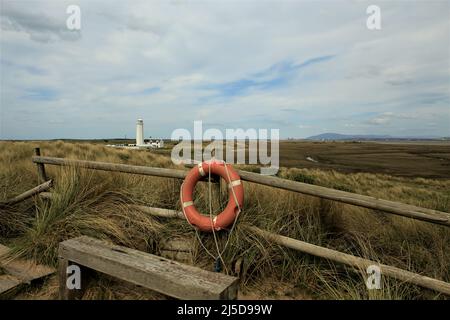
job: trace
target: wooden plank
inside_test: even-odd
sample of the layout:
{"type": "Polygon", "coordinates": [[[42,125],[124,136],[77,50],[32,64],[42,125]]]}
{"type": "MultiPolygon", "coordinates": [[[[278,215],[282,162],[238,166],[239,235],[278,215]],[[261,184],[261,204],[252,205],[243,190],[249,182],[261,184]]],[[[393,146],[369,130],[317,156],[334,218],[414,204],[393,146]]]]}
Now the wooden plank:
{"type": "MultiPolygon", "coordinates": [[[[38,179],[38,183],[41,183],[48,180],[47,177],[44,164],[40,163],[37,163],[38,179]]],[[[35,155],[37,156],[41,156],[40,149],[38,146],[36,149],[35,147],[35,155]]]]}
{"type": "Polygon", "coordinates": [[[37,264],[32,261],[21,259],[14,259],[6,258],[10,250],[9,248],[5,246],[0,244],[0,267],[4,270],[5,274],[0,277],[0,294],[12,288],[21,284],[28,284],[37,279],[53,274],[56,270],[52,268],[47,266],[37,264]]]}
{"type": "Polygon", "coordinates": [[[1,275],[0,276],[0,294],[2,294],[20,285],[22,282],[21,280],[13,276],[5,274],[1,275]]]}
{"type": "Polygon", "coordinates": [[[29,260],[19,259],[7,259],[6,257],[10,249],[7,247],[0,244],[0,265],[6,273],[15,277],[21,280],[22,282],[29,283],[34,280],[55,273],[55,269],[44,265],[39,265],[34,262],[29,260]]]}
{"type": "Polygon", "coordinates": [[[106,243],[86,236],[68,240],[61,243],[59,249],[59,256],[75,263],[118,278],[159,292],[180,299],[236,299],[237,295],[238,279],[227,275],[207,271],[191,266],[150,254],[127,248],[106,243]]]}
{"type": "MultiPolygon", "coordinates": [[[[254,226],[249,226],[248,229],[262,236],[267,240],[292,249],[336,262],[351,266],[359,270],[362,268],[365,269],[371,265],[376,265],[381,268],[382,275],[392,277],[407,282],[411,283],[449,295],[450,295],[450,283],[424,276],[405,270],[395,267],[383,264],[371,260],[358,257],[331,249],[311,244],[306,242],[283,236],[260,229],[254,226]]],[[[147,212],[151,214],[154,208],[155,215],[162,217],[164,212],[157,208],[147,207],[147,212]]],[[[167,218],[185,218],[178,214],[174,209],[171,213],[167,211],[167,218]]]]}
{"type": "MultiPolygon", "coordinates": [[[[377,198],[313,185],[271,176],[267,176],[245,171],[237,170],[242,180],[309,195],[367,208],[419,220],[447,226],[450,226],[450,213],[434,210],[377,198]]],[[[32,161],[36,163],[41,163],[66,166],[75,165],[85,168],[99,170],[120,172],[155,176],[173,178],[184,179],[188,171],[182,170],[118,164],[100,162],[47,157],[41,157],[33,156],[32,161]]]]}
{"type": "Polygon", "coordinates": [[[0,206],[3,206],[12,205],[25,200],[35,195],[45,191],[49,189],[53,186],[53,181],[49,180],[13,198],[0,203],[0,206]]]}

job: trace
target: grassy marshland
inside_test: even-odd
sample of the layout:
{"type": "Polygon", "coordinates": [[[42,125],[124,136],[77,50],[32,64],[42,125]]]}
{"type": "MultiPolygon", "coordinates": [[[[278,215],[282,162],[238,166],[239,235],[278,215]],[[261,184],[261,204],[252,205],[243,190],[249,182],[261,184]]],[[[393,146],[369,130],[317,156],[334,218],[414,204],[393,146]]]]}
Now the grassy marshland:
{"type": "MultiPolygon", "coordinates": [[[[367,291],[364,270],[355,273],[351,269],[269,243],[248,230],[247,226],[253,225],[291,237],[385,263],[450,282],[450,232],[448,228],[267,187],[245,183],[245,206],[223,256],[227,273],[239,273],[241,280],[241,290],[248,297],[335,299],[433,299],[446,297],[425,289],[383,277],[382,289],[367,291]]],[[[172,236],[190,238],[194,244],[194,264],[209,270],[213,270],[214,260],[197,244],[194,231],[185,221],[156,218],[130,208],[130,204],[141,204],[179,210],[178,200],[181,181],[171,179],[50,166],[46,166],[48,176],[55,179],[54,200],[48,201],[37,198],[0,211],[0,242],[12,247],[16,255],[31,258],[48,265],[56,265],[56,251],[59,241],[83,234],[112,241],[119,244],[158,254],[164,241],[172,236]]],[[[40,145],[43,155],[61,157],[163,167],[174,167],[168,157],[144,151],[114,149],[92,144],[57,142],[0,142],[0,201],[21,193],[37,184],[36,166],[30,160],[35,146],[40,145]]],[[[403,178],[371,173],[342,173],[312,169],[281,168],[280,177],[450,212],[450,180],[435,180],[420,178],[403,178]]],[[[159,295],[100,276],[91,285],[85,295],[85,299],[162,298],[159,295]]],[[[54,277],[41,284],[18,293],[17,298],[56,298],[58,285],[54,277]]],[[[207,184],[200,184],[196,191],[196,204],[202,212],[207,212],[207,184]]],[[[212,253],[216,251],[212,234],[201,234],[202,241],[212,253]]],[[[217,235],[222,248],[226,240],[227,233],[222,232],[217,235]]]]}

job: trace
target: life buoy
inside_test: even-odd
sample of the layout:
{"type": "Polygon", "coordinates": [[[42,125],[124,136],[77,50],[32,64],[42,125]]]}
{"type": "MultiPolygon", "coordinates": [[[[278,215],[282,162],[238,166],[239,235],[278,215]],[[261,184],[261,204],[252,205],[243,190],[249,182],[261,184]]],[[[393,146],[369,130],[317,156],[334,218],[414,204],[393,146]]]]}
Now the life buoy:
{"type": "Polygon", "coordinates": [[[200,163],[189,172],[184,181],[181,187],[180,197],[183,213],[190,224],[202,231],[208,231],[219,230],[227,227],[233,223],[243,205],[244,195],[243,186],[239,176],[232,166],[221,161],[212,160],[200,163]],[[219,214],[211,219],[211,217],[198,212],[193,203],[193,191],[198,181],[205,177],[208,177],[209,173],[218,175],[226,181],[229,191],[229,200],[225,209],[219,214]]]}

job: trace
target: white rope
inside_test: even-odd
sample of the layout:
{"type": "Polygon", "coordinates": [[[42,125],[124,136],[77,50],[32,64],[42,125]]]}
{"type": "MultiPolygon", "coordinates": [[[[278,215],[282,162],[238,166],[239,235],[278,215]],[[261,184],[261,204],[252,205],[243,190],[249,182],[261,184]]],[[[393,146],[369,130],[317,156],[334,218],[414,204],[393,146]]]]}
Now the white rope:
{"type": "MultiPolygon", "coordinates": [[[[238,211],[235,218],[233,222],[232,228],[231,228],[226,241],[224,248],[220,251],[215,235],[215,231],[213,227],[213,233],[215,241],[217,252],[226,270],[226,267],[223,259],[222,256],[225,251],[226,250],[230,240],[240,213],[241,213],[241,208],[238,201],[233,187],[233,183],[234,181],[231,181],[231,177],[228,170],[227,164],[223,161],[222,161],[224,165],[227,176],[235,202],[238,208],[238,211]]],[[[211,216],[211,192],[210,194],[210,218],[211,216]]],[[[211,176],[209,171],[209,173],[209,180],[211,176]]],[[[235,181],[240,181],[241,180],[237,180],[235,181]]],[[[210,189],[210,185],[209,183],[209,187],[210,189]]]]}
{"type": "Polygon", "coordinates": [[[185,212],[185,208],[183,204],[184,202],[182,198],[182,192],[183,182],[180,187],[180,198],[182,205],[182,211],[185,218],[189,224],[193,227],[197,238],[200,244],[207,253],[209,255],[214,259],[216,260],[217,258],[205,247],[198,233],[198,231],[196,227],[190,223],[189,219],[187,217],[185,212]]]}
{"type": "MultiPolygon", "coordinates": [[[[236,204],[238,208],[238,211],[235,218],[231,229],[230,230],[228,237],[223,250],[222,253],[224,252],[227,247],[233,231],[239,216],[241,212],[241,208],[237,199],[233,186],[231,186],[231,190],[236,204]]],[[[227,177],[231,184],[231,178],[228,171],[227,164],[224,162],[226,174],[227,174],[227,177]]]]}
{"type": "Polygon", "coordinates": [[[215,222],[212,217],[212,201],[211,182],[211,172],[210,167],[211,169],[211,162],[208,166],[208,173],[209,177],[208,181],[209,205],[210,216],[212,227],[213,236],[218,256],[220,259],[225,269],[226,273],[227,274],[228,274],[228,270],[227,269],[224,261],[222,255],[223,251],[221,254],[219,247],[217,239],[215,232],[215,225],[214,227],[215,222]]]}
{"type": "MultiPolygon", "coordinates": [[[[207,253],[209,255],[215,260],[220,259],[224,267],[227,274],[228,274],[228,270],[222,256],[226,249],[229,243],[232,234],[239,216],[242,210],[241,208],[234,190],[234,186],[241,184],[240,180],[232,181],[228,169],[226,162],[222,160],[222,162],[224,165],[226,173],[228,180],[228,187],[231,191],[236,205],[238,210],[232,226],[228,234],[226,242],[224,247],[221,252],[216,236],[214,224],[215,224],[212,213],[212,203],[211,180],[211,172],[210,168],[211,160],[208,166],[208,172],[209,176],[208,187],[209,214],[210,216],[214,240],[218,256],[214,256],[205,246],[202,241],[195,226],[191,224],[185,213],[185,204],[182,198],[182,190],[183,184],[181,185],[180,190],[180,198],[182,205],[182,211],[184,216],[188,222],[195,230],[196,236],[200,244],[207,253]]],[[[203,172],[199,174],[203,176],[205,175],[200,163],[199,165],[199,169],[201,168],[203,172]]],[[[191,205],[189,201],[185,203],[187,204],[191,205]]],[[[212,159],[213,162],[217,160],[212,159]]]]}

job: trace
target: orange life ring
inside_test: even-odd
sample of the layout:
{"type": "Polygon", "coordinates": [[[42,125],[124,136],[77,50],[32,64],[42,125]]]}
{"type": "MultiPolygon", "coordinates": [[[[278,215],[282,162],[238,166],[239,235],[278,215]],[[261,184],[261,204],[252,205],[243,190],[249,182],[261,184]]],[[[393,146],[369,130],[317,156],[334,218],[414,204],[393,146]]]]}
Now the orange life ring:
{"type": "Polygon", "coordinates": [[[234,222],[240,209],[243,205],[244,195],[243,186],[239,176],[232,166],[221,161],[212,160],[200,163],[189,172],[184,181],[181,187],[180,198],[184,215],[190,224],[202,231],[208,231],[219,230],[227,227],[234,222]],[[211,217],[198,212],[193,203],[193,191],[198,181],[209,175],[209,173],[218,175],[226,181],[229,191],[229,200],[225,209],[219,214],[211,219],[211,217]]]}

